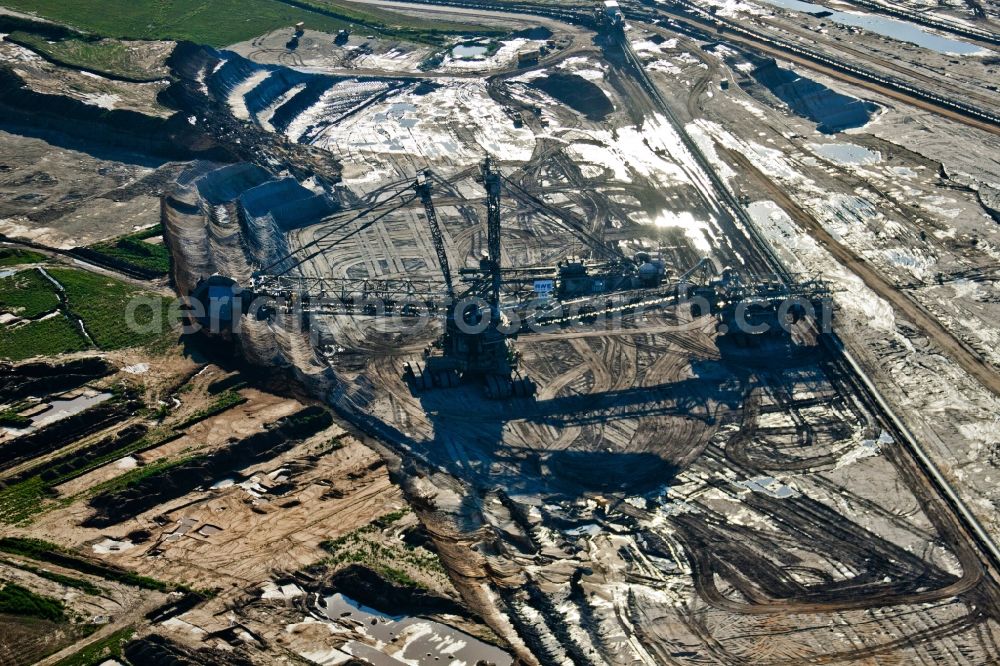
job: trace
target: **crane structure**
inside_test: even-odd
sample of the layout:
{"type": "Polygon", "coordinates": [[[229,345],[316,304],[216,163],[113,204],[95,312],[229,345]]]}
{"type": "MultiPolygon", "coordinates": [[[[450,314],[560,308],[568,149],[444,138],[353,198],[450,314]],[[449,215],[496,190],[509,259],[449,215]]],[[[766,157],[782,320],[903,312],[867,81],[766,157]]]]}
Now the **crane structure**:
{"type": "Polygon", "coordinates": [[[404,376],[414,391],[453,387],[468,381],[483,383],[488,398],[526,397],[534,394],[534,384],[518,372],[519,358],[512,342],[518,335],[543,330],[551,331],[575,321],[630,315],[641,309],[674,305],[687,299],[698,305],[700,314],[716,315],[719,333],[741,340],[767,332],[788,330],[785,321],[811,316],[828,323],[832,307],[828,285],[816,280],[793,282],[776,277],[766,280],[747,278],[732,269],[719,270],[708,256],[667,284],[664,263],[643,252],[629,259],[617,248],[606,245],[568,212],[551,206],[502,175],[494,159],[488,156],[481,164],[476,179],[486,190],[487,248],[477,268],[460,268],[458,284],[453,277],[443,233],[433,203],[433,181],[451,185],[429,170],[388,198],[376,201],[253,274],[250,286],[239,285],[229,277],[215,275],[201,281],[190,296],[218,324],[249,314],[264,320],[280,308],[301,313],[305,325],[316,315],[432,317],[445,319],[443,335],[425,350],[422,361],[404,364],[404,376]],[[307,277],[294,272],[303,263],[351,238],[418,199],[422,205],[443,280],[392,278],[307,277]],[[501,195],[504,190],[572,229],[603,261],[592,261],[570,258],[554,266],[501,267],[501,195]],[[501,303],[502,292],[515,295],[512,302],[501,303]]]}
{"type": "Polygon", "coordinates": [[[487,196],[487,216],[488,264],[484,266],[489,272],[491,281],[489,297],[490,308],[499,309],[499,296],[501,284],[501,242],[500,238],[501,210],[500,206],[501,188],[501,175],[492,158],[488,155],[481,166],[481,177],[487,196]]]}

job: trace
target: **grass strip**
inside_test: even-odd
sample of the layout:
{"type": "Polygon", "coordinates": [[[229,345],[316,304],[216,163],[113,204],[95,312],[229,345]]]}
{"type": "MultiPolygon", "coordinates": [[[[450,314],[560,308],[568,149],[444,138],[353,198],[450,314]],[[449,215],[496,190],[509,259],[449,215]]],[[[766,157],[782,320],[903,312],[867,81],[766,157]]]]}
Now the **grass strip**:
{"type": "MultiPolygon", "coordinates": [[[[3,0],[6,6],[28,12],[93,34],[111,38],[150,40],[185,40],[218,47],[230,45],[303,22],[308,29],[334,33],[341,29],[361,28],[384,37],[439,44],[447,34],[500,34],[496,29],[472,24],[439,21],[432,18],[408,15],[362,4],[328,0],[173,0],[103,0],[100,11],[95,11],[91,0],[3,0]]],[[[100,69],[121,68],[123,55],[112,48],[70,46],[57,54],[63,58],[77,58],[81,64],[100,69]]]]}
{"type": "Polygon", "coordinates": [[[32,617],[57,622],[66,621],[65,605],[59,600],[35,593],[28,589],[12,582],[0,580],[0,613],[15,615],[19,617],[32,617]]]}
{"type": "Polygon", "coordinates": [[[163,243],[153,244],[146,241],[162,234],[162,229],[161,225],[156,226],[139,232],[89,246],[89,249],[118,262],[162,275],[167,275],[170,270],[170,252],[163,243]]]}
{"type": "Polygon", "coordinates": [[[205,408],[193,414],[178,424],[172,427],[176,430],[184,430],[195,424],[246,402],[248,400],[235,390],[228,390],[218,396],[212,404],[205,408]]]}
{"type": "Polygon", "coordinates": [[[111,634],[107,637],[94,642],[86,646],[76,653],[57,662],[54,666],[92,666],[111,660],[123,663],[123,648],[132,638],[135,632],[134,627],[126,627],[111,634]]]}
{"type": "Polygon", "coordinates": [[[96,596],[105,593],[100,588],[85,580],[60,574],[26,564],[0,559],[0,561],[9,566],[28,572],[45,579],[62,585],[68,587],[78,589],[88,594],[96,596]]]}
{"type": "Polygon", "coordinates": [[[70,569],[86,574],[144,589],[166,592],[174,588],[166,583],[107,565],[89,561],[57,545],[40,539],[13,537],[2,537],[0,541],[0,552],[16,555],[70,569]]]}
{"type": "Polygon", "coordinates": [[[0,267],[5,267],[16,266],[33,263],[40,263],[46,260],[45,256],[35,252],[14,248],[0,248],[0,267]]]}
{"type": "Polygon", "coordinates": [[[168,460],[163,460],[138,467],[118,476],[96,485],[86,491],[86,495],[90,497],[119,492],[136,485],[145,479],[164,472],[181,465],[195,461],[204,456],[190,455],[168,460]]]}
{"type": "Polygon", "coordinates": [[[53,356],[85,350],[89,347],[76,325],[61,313],[49,318],[13,327],[0,326],[0,358],[12,361],[19,361],[39,356],[53,356]]]}

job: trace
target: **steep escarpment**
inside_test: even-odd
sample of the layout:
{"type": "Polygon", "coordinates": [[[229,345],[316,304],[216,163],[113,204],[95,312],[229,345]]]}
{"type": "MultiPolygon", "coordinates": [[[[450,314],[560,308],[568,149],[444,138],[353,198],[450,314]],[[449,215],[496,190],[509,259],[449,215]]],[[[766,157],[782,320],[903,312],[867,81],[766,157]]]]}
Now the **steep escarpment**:
{"type": "MultiPolygon", "coordinates": [[[[174,82],[159,95],[162,103],[195,117],[199,125],[214,136],[223,138],[230,150],[239,160],[286,170],[301,181],[317,176],[330,184],[340,179],[340,164],[333,154],[300,144],[281,130],[293,122],[298,122],[298,115],[282,107],[314,79],[332,78],[302,73],[280,67],[258,65],[235,54],[181,41],[167,61],[174,82]],[[271,123],[275,119],[280,128],[271,123]]],[[[312,83],[308,90],[315,91],[318,84],[312,83]]]]}
{"type": "Polygon", "coordinates": [[[179,114],[166,118],[155,117],[124,109],[107,109],[65,96],[41,93],[30,89],[23,78],[10,68],[0,68],[0,110],[5,128],[21,133],[40,136],[58,143],[63,140],[94,144],[149,154],[168,159],[189,159],[197,157],[216,159],[229,159],[230,153],[212,138],[195,127],[179,114]]]}
{"type": "Polygon", "coordinates": [[[297,143],[306,143],[309,137],[373,101],[390,95],[415,82],[409,79],[365,76],[359,77],[344,77],[298,71],[280,66],[258,64],[236,53],[181,42],[168,62],[180,84],[172,87],[169,92],[177,104],[188,106],[210,103],[221,113],[297,143]]]}
{"type": "MultiPolygon", "coordinates": [[[[293,178],[279,176],[255,164],[244,162],[227,165],[199,161],[182,174],[174,191],[163,199],[161,212],[165,238],[174,259],[174,280],[181,294],[190,294],[200,282],[214,275],[223,275],[244,286],[250,285],[254,272],[270,265],[272,273],[279,273],[291,263],[287,258],[291,254],[285,231],[290,228],[315,223],[339,207],[337,192],[313,181],[309,187],[293,178]]],[[[244,316],[233,334],[245,358],[253,363],[266,366],[293,366],[303,381],[321,391],[326,390],[334,379],[328,368],[319,362],[307,335],[294,322],[295,315],[278,310],[269,321],[244,316]]]]}

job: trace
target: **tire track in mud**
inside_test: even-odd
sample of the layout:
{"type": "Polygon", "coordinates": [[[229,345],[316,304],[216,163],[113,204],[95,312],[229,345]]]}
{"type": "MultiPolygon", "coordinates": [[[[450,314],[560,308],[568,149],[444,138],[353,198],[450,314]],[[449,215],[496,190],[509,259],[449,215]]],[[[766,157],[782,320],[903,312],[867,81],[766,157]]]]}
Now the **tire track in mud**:
{"type": "Polygon", "coordinates": [[[586,365],[574,365],[563,373],[547,381],[539,391],[536,397],[537,401],[544,401],[554,399],[566,387],[587,375],[588,369],[586,365]]]}
{"type": "Polygon", "coordinates": [[[617,367],[614,380],[609,390],[616,391],[623,390],[634,385],[638,372],[637,351],[634,345],[628,344],[623,344],[620,338],[614,336],[605,338],[607,344],[605,354],[605,358],[609,367],[617,367]]]}
{"type": "Polygon", "coordinates": [[[593,383],[589,391],[590,394],[606,393],[611,387],[613,383],[610,371],[604,361],[592,348],[584,338],[570,338],[569,343],[581,358],[593,377],[593,383]]]}
{"type": "MultiPolygon", "coordinates": [[[[914,605],[944,600],[972,592],[981,582],[981,570],[973,552],[951,543],[962,566],[962,575],[949,584],[921,592],[903,593],[881,592],[876,589],[866,594],[857,588],[844,598],[816,601],[787,598],[769,598],[752,592],[747,602],[737,601],[724,596],[717,586],[716,577],[720,572],[716,566],[715,555],[721,545],[711,525],[725,525],[725,517],[701,507],[702,512],[708,516],[708,522],[682,518],[679,522],[688,528],[678,532],[677,538],[682,542],[690,564],[695,585],[700,597],[714,607],[738,614],[762,615],[766,614],[819,613],[902,605],[914,605]]],[[[853,544],[858,532],[850,521],[842,521],[844,526],[836,526],[837,520],[831,520],[828,509],[824,508],[819,515],[808,516],[810,505],[800,501],[792,514],[784,514],[775,507],[767,508],[768,500],[755,500],[756,510],[783,523],[794,522],[798,529],[829,531],[840,544],[853,544]]],[[[895,557],[892,551],[886,551],[882,557],[888,561],[895,557]]],[[[739,577],[733,570],[726,578],[732,582],[739,577]]],[[[819,543],[823,540],[815,534],[809,541],[819,543]]],[[[914,556],[908,556],[914,566],[919,567],[914,556]]],[[[721,451],[716,454],[721,458],[725,454],[721,451]]],[[[926,569],[929,565],[924,562],[921,566],[926,569]]],[[[789,502],[785,499],[770,502],[789,502]]],[[[860,553],[858,546],[851,546],[860,553]]],[[[747,593],[745,586],[741,591],[747,593]]]]}

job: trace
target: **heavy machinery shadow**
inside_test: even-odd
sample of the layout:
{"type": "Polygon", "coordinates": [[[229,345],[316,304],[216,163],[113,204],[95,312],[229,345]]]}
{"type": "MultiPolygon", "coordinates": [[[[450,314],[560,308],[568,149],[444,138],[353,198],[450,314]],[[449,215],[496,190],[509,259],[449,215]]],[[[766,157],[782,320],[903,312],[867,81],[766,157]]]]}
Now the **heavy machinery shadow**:
{"type": "Polygon", "coordinates": [[[385,440],[402,444],[404,457],[421,462],[426,471],[444,472],[481,493],[502,487],[510,495],[528,494],[570,500],[600,493],[640,494],[668,484],[692,459],[689,449],[697,443],[655,442],[641,450],[630,450],[629,443],[607,441],[600,436],[600,429],[616,421],[669,417],[700,422],[703,428],[714,430],[721,415],[738,411],[752,386],[749,376],[719,360],[693,362],[693,375],[677,382],[589,394],[564,396],[538,401],[527,399],[487,400],[474,385],[414,393],[433,433],[429,439],[419,439],[398,426],[370,416],[363,418],[385,440]],[[517,434],[521,427],[530,427],[533,433],[548,432],[549,437],[528,439],[517,434]],[[584,430],[563,444],[562,435],[568,431],[577,431],[584,430]]]}

